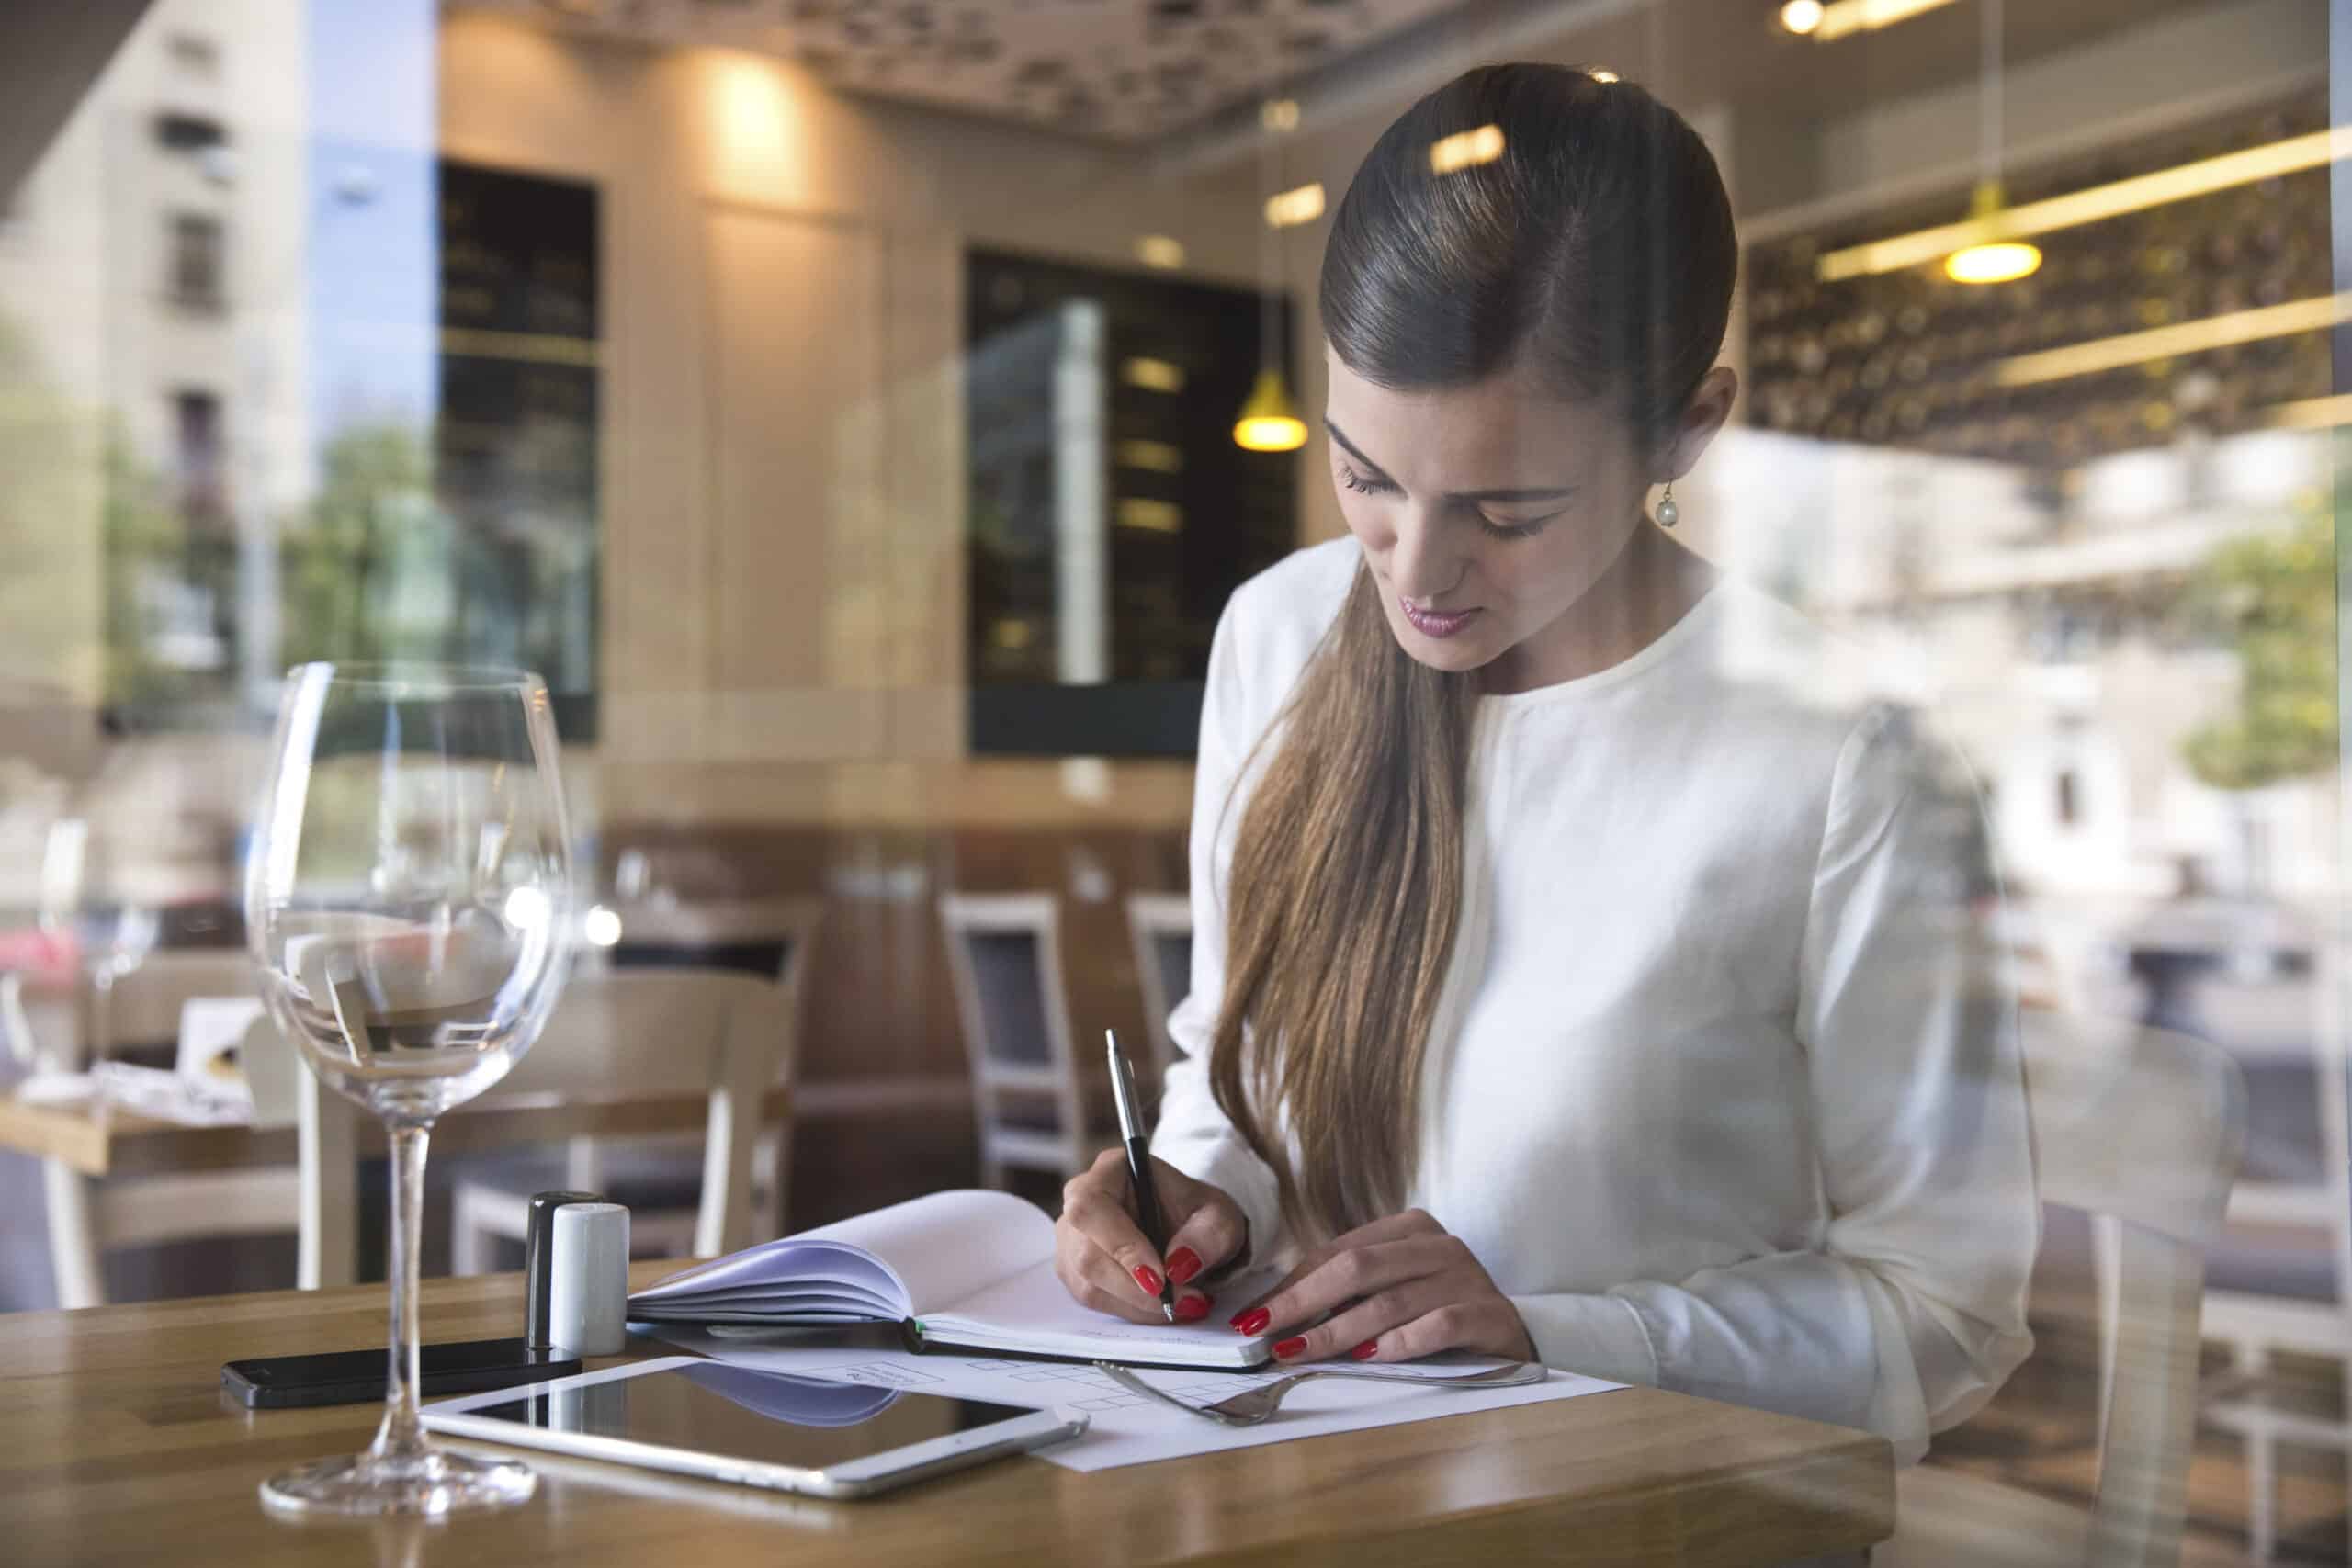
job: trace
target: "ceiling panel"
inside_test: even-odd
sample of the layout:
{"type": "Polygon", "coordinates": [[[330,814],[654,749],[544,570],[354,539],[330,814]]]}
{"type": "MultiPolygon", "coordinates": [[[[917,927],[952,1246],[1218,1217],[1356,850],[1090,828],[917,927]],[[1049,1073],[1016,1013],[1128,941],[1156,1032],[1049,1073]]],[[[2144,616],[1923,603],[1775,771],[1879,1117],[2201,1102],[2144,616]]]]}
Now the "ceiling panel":
{"type": "Polygon", "coordinates": [[[793,58],[838,86],[1100,137],[1133,141],[1178,130],[1257,95],[1278,75],[1307,72],[1454,9],[1461,0],[462,0],[445,8],[525,16],[560,31],[625,39],[656,46],[691,45],[748,49],[793,58]]]}

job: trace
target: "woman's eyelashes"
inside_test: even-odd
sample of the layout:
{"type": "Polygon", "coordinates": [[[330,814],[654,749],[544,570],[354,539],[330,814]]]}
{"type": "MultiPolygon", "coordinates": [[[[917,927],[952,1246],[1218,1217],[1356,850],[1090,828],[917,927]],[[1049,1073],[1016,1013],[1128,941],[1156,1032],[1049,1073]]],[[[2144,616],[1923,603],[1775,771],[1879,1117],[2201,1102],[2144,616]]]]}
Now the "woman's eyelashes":
{"type": "MultiPolygon", "coordinates": [[[[1529,537],[1541,531],[1560,513],[1555,513],[1532,519],[1502,521],[1480,513],[1476,513],[1480,526],[1489,536],[1501,539],[1518,539],[1529,537]]],[[[1368,495],[1397,495],[1403,493],[1400,486],[1386,476],[1361,476],[1352,467],[1343,464],[1339,468],[1339,479],[1343,488],[1354,493],[1368,495]]]]}
{"type": "Polygon", "coordinates": [[[1544,529],[1557,513],[1530,520],[1505,523],[1482,514],[1480,518],[1481,526],[1491,536],[1505,539],[1521,539],[1532,536],[1544,529]]]}

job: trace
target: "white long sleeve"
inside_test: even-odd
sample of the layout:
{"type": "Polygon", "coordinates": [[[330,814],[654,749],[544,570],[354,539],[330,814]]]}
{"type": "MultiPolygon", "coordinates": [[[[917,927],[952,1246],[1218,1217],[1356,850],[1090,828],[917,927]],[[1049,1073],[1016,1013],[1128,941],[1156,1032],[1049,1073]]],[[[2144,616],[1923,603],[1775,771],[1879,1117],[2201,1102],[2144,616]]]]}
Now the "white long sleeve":
{"type": "MultiPolygon", "coordinates": [[[[1729,581],[1649,649],[1597,676],[1481,703],[1474,728],[1464,919],[1430,1049],[1421,1136],[1409,1197],[1467,1243],[1519,1308],[1543,1359],[1561,1367],[1862,1427],[1887,1436],[1905,1461],[1987,1397],[2027,1352],[2023,1299],[2039,1224],[2012,1010],[1972,931],[1990,883],[1974,792],[1896,708],[1822,706],[1758,674],[1753,647],[1826,660],[1835,649],[1792,612],[1729,581]]],[[[1259,1239],[1278,1235],[1273,1180],[1214,1108],[1199,1062],[1224,976],[1222,907],[1237,769],[1280,709],[1344,593],[1355,554],[1347,541],[1305,552],[1243,587],[1220,626],[1204,712],[1192,850],[1194,989],[1170,1023],[1185,1057],[1171,1072],[1157,1149],[1235,1196],[1259,1239]]]]}

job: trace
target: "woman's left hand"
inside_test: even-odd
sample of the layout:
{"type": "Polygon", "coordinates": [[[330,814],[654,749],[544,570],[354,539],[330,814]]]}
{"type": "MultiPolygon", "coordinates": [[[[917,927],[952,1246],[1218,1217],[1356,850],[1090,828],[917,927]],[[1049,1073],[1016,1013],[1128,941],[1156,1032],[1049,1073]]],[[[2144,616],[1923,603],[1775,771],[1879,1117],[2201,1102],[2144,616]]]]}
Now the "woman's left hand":
{"type": "Polygon", "coordinates": [[[1253,1336],[1284,1329],[1334,1312],[1329,1320],[1277,1341],[1274,1355],[1284,1363],[1348,1355],[1358,1360],[1403,1361],[1451,1348],[1531,1361],[1536,1359],[1532,1340],[1513,1303],[1499,1291],[1467,1246],[1419,1209],[1374,1221],[1312,1251],[1270,1295],[1233,1317],[1236,1330],[1253,1336]]]}

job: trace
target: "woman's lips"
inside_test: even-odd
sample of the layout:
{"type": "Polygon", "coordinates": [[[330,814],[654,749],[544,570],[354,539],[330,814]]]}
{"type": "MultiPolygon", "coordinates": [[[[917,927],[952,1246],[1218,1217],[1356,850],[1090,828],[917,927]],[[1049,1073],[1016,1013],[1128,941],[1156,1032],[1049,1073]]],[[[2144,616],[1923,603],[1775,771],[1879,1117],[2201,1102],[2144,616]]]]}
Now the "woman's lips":
{"type": "Polygon", "coordinates": [[[1400,605],[1408,622],[1423,635],[1435,638],[1447,638],[1458,634],[1478,612],[1476,608],[1450,614],[1442,614],[1419,609],[1408,601],[1400,599],[1400,605]]]}

